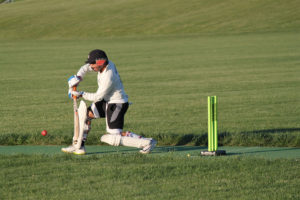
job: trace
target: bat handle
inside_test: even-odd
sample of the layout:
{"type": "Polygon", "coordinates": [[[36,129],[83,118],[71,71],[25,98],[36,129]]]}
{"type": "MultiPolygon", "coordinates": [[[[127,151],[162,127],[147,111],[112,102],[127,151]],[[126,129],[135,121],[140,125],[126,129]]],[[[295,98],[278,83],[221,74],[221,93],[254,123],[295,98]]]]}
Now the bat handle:
{"type": "MultiPolygon", "coordinates": [[[[77,90],[77,86],[73,86],[73,91],[76,91],[77,90]]],[[[77,100],[77,96],[74,95],[73,98],[75,100],[77,100]]]]}

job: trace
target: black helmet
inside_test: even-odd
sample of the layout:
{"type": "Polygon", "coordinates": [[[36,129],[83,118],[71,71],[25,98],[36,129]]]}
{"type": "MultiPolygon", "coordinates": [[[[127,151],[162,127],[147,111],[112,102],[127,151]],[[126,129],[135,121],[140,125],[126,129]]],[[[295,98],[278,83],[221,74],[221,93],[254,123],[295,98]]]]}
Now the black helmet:
{"type": "Polygon", "coordinates": [[[86,63],[93,64],[97,63],[96,62],[96,60],[104,60],[108,61],[108,58],[106,54],[103,50],[96,49],[90,52],[87,60],[86,63]]]}

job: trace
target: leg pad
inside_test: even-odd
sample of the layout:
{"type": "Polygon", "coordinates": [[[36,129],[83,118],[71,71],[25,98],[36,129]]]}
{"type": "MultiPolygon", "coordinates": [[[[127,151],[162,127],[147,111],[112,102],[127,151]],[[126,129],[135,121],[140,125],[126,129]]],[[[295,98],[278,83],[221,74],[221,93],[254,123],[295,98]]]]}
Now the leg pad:
{"type": "Polygon", "coordinates": [[[101,142],[103,142],[113,146],[119,146],[120,144],[121,139],[121,135],[117,134],[106,134],[101,137],[101,142]]]}
{"type": "Polygon", "coordinates": [[[81,144],[83,139],[83,135],[85,130],[88,129],[88,125],[86,124],[87,112],[87,107],[84,101],[81,101],[78,109],[79,121],[79,134],[76,145],[75,146],[78,150],[81,146],[81,144]]]}
{"type": "Polygon", "coordinates": [[[119,134],[106,134],[101,137],[101,141],[114,146],[121,146],[119,145],[131,147],[142,148],[150,144],[151,140],[150,140],[146,138],[136,138],[124,136],[122,136],[119,134]]]}

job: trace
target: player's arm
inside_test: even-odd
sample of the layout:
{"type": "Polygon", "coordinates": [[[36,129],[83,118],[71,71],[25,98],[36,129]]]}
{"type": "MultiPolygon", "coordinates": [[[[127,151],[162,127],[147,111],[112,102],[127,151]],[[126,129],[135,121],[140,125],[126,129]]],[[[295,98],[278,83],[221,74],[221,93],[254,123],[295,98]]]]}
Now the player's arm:
{"type": "Polygon", "coordinates": [[[101,82],[101,87],[99,87],[96,93],[80,92],[72,92],[72,94],[79,97],[83,97],[86,100],[94,102],[101,101],[104,97],[106,95],[111,92],[111,91],[113,88],[113,75],[112,71],[108,71],[105,77],[101,82]]]}
{"type": "Polygon", "coordinates": [[[93,71],[89,64],[85,64],[87,65],[83,65],[79,70],[76,75],[72,75],[68,80],[69,89],[70,88],[71,88],[78,85],[83,79],[83,78],[86,74],[87,73],[93,71]]]}
{"type": "Polygon", "coordinates": [[[73,90],[72,88],[78,86],[78,85],[83,79],[83,78],[86,74],[87,73],[93,71],[89,64],[85,64],[87,65],[83,65],[79,70],[76,75],[72,75],[68,80],[69,89],[68,94],[71,99],[71,94],[73,90]]]}

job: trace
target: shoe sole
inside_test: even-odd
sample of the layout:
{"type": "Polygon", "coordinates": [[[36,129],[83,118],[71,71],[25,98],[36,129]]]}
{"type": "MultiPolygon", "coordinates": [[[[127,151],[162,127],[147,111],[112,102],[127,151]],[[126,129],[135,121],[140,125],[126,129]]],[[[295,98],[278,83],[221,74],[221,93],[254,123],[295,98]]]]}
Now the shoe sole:
{"type": "Polygon", "coordinates": [[[139,152],[142,154],[147,154],[151,153],[151,151],[147,152],[145,152],[141,150],[139,152]]]}
{"type": "Polygon", "coordinates": [[[81,153],[71,152],[61,149],[62,152],[69,154],[81,155],[85,155],[86,153],[87,152],[81,153]]]}
{"type": "Polygon", "coordinates": [[[61,149],[61,151],[65,153],[70,154],[75,153],[73,152],[66,151],[61,149]]]}
{"type": "Polygon", "coordinates": [[[79,153],[73,152],[74,155],[85,155],[87,153],[79,153]]]}

